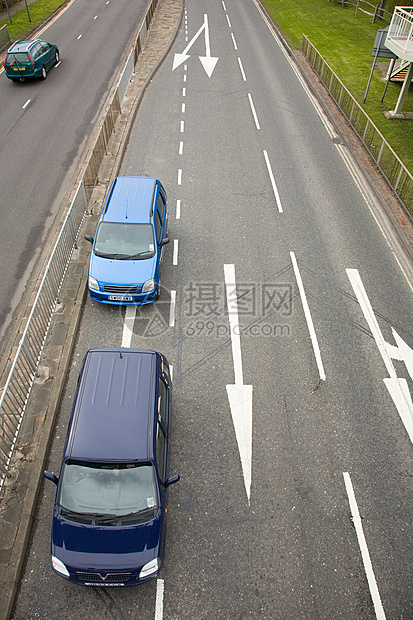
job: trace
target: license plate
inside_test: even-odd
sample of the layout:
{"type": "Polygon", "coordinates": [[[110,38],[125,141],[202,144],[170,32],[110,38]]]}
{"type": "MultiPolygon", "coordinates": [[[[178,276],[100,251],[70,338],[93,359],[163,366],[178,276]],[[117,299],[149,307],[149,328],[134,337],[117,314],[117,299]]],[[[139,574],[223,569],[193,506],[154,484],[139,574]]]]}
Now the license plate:
{"type": "Polygon", "coordinates": [[[14,71],[25,71],[25,67],[14,67],[14,69],[13,67],[14,71]]]}
{"type": "Polygon", "coordinates": [[[130,296],[110,296],[109,299],[111,301],[130,302],[132,301],[132,297],[130,296]]]}

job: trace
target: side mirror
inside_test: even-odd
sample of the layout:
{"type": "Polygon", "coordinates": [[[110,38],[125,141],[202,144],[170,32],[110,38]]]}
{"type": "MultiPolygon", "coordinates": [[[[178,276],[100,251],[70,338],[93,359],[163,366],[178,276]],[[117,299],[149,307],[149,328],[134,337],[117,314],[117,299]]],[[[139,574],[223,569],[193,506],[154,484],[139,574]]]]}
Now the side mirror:
{"type": "Polygon", "coordinates": [[[43,472],[44,477],[52,482],[57,485],[58,483],[58,477],[54,474],[46,470],[46,471],[43,472]]]}
{"type": "Polygon", "coordinates": [[[162,239],[160,246],[161,247],[162,247],[168,243],[169,243],[169,238],[165,237],[166,238],[162,239]]]}
{"type": "Polygon", "coordinates": [[[93,244],[94,239],[93,238],[93,237],[89,235],[85,235],[85,239],[91,243],[93,244]]]}
{"type": "Polygon", "coordinates": [[[164,484],[165,489],[166,488],[171,485],[179,481],[180,480],[180,476],[178,475],[174,475],[166,480],[164,484]]]}

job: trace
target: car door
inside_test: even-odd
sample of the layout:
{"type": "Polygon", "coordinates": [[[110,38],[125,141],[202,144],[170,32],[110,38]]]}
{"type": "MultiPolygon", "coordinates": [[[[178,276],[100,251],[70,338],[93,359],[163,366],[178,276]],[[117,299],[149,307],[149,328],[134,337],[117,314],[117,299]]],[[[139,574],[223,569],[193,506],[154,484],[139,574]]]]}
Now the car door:
{"type": "Polygon", "coordinates": [[[156,436],[156,453],[158,473],[160,483],[160,487],[162,518],[162,547],[164,546],[166,530],[166,511],[168,490],[164,487],[165,483],[168,478],[169,469],[168,456],[169,430],[170,391],[169,380],[165,374],[158,374],[158,399],[157,406],[158,410],[156,436]]]}
{"type": "Polygon", "coordinates": [[[42,65],[43,63],[48,71],[51,66],[52,66],[54,59],[54,52],[53,48],[48,42],[42,41],[42,65]]]}

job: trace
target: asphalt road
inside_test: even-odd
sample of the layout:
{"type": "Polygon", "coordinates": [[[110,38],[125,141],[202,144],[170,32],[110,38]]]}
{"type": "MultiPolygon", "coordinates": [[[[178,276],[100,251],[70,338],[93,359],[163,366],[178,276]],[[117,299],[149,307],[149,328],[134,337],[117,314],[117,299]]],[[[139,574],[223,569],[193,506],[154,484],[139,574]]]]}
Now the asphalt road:
{"type": "Polygon", "coordinates": [[[35,263],[48,240],[51,227],[67,192],[72,189],[74,171],[103,104],[105,94],[113,83],[122,60],[129,53],[132,39],[146,10],[147,0],[126,0],[120,3],[113,0],[97,0],[92,3],[84,0],[74,0],[57,20],[36,36],[55,43],[59,46],[61,63],[49,71],[46,81],[29,81],[25,83],[13,83],[2,74],[0,81],[0,153],[1,160],[0,179],[1,190],[0,201],[0,259],[2,266],[0,277],[1,296],[0,303],[0,346],[2,346],[26,287],[33,284],[31,277],[35,263]]]}
{"type": "Polygon", "coordinates": [[[399,250],[376,223],[372,201],[332,127],[311,101],[282,47],[251,0],[213,0],[205,7],[188,0],[183,24],[174,46],[144,96],[126,152],[120,173],[158,176],[166,187],[171,213],[161,298],[153,305],[137,309],[131,338],[125,328],[125,310],[86,302],[48,466],[58,472],[80,362],[88,347],[125,345],[162,350],[173,365],[174,386],[171,449],[171,474],[179,473],[182,481],[169,490],[167,557],[159,577],[136,589],[77,589],[51,572],[49,548],[54,485],[45,483],[13,618],[107,618],[180,619],[412,618],[412,536],[413,467],[411,437],[402,420],[401,386],[413,391],[408,365],[412,345],[412,287],[399,263],[399,250]],[[178,66],[182,52],[188,57],[178,66]]]}

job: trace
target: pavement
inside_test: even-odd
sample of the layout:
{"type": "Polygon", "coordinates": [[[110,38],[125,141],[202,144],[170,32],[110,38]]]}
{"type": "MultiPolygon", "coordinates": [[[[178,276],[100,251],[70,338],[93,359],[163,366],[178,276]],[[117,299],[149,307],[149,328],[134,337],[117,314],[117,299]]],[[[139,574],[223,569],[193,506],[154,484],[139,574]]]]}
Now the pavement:
{"type": "MultiPolygon", "coordinates": [[[[90,244],[84,240],[84,234],[93,234],[107,187],[118,172],[131,128],[146,88],[173,43],[182,19],[184,0],[159,0],[149,31],[147,40],[140,55],[126,95],[125,101],[107,150],[107,154],[100,168],[99,179],[89,203],[89,210],[79,237],[79,244],[72,258],[42,356],[37,376],[19,434],[10,469],[10,477],[6,479],[0,499],[0,620],[10,620],[13,605],[36,511],[37,499],[42,488],[43,472],[60,399],[64,388],[66,376],[87,290],[87,275],[90,244]]],[[[397,241],[413,261],[413,225],[385,182],[378,174],[359,141],[300,52],[291,52],[295,57],[302,74],[311,90],[317,97],[342,140],[348,147],[381,205],[381,209],[397,241]]]]}

